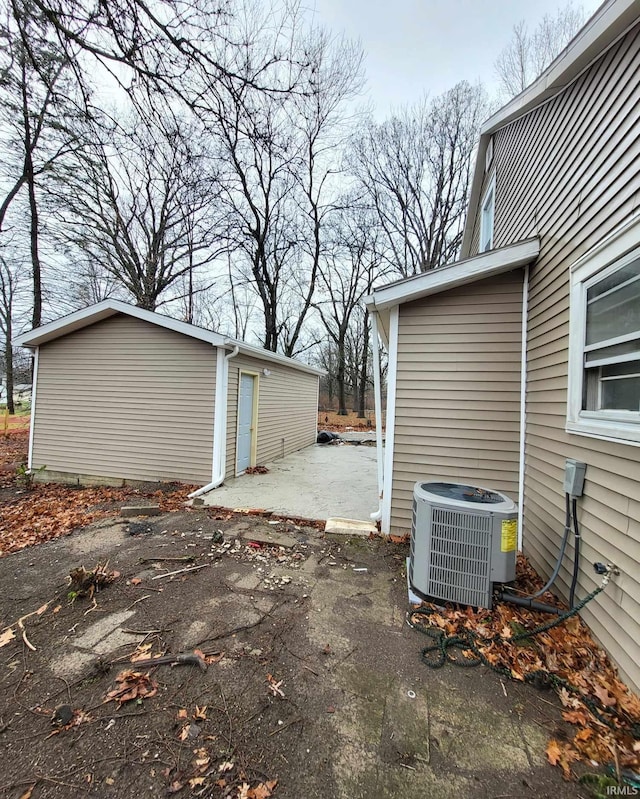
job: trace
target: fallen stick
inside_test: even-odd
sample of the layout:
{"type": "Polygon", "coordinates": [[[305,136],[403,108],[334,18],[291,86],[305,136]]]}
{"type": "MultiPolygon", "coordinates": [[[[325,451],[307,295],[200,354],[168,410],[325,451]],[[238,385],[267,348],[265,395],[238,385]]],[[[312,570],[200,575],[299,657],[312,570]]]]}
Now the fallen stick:
{"type": "Polygon", "coordinates": [[[130,661],[131,665],[136,668],[146,668],[161,665],[196,665],[203,671],[207,671],[207,665],[202,658],[194,653],[186,653],[175,655],[167,655],[156,658],[141,660],[130,661]]]}
{"type": "Polygon", "coordinates": [[[32,651],[36,651],[36,647],[31,643],[27,637],[25,628],[23,623],[25,619],[35,615],[42,615],[46,610],[53,600],[50,600],[37,610],[25,615],[18,619],[17,625],[21,631],[23,640],[26,646],[32,651]]]}
{"type": "Polygon", "coordinates": [[[155,576],[150,579],[157,580],[176,575],[201,569],[211,565],[207,563],[200,565],[181,569],[160,575],[155,576]]]}
{"type": "Polygon", "coordinates": [[[159,557],[154,557],[146,558],[142,559],[141,563],[168,561],[187,562],[192,561],[196,559],[195,554],[190,556],[170,557],[161,556],[159,557]]]}
{"type": "Polygon", "coordinates": [[[269,736],[272,736],[282,731],[288,727],[292,725],[303,721],[303,717],[298,717],[281,726],[269,733],[269,736]]]}

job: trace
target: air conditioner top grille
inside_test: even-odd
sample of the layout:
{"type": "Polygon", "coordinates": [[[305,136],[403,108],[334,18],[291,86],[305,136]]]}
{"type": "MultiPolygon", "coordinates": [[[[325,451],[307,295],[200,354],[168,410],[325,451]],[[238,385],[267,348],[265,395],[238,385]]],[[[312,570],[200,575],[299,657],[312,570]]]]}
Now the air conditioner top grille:
{"type": "Polygon", "coordinates": [[[415,497],[440,506],[464,508],[498,512],[511,512],[515,510],[515,505],[513,501],[503,494],[494,490],[464,484],[441,482],[418,482],[415,487],[415,497]]]}

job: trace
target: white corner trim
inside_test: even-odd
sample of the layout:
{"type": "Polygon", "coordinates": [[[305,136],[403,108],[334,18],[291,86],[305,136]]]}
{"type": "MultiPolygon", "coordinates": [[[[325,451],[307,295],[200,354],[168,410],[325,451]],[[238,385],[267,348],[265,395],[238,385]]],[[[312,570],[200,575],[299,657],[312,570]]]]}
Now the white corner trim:
{"type": "Polygon", "coordinates": [[[390,309],[389,352],[388,351],[389,360],[387,378],[387,393],[386,426],[384,456],[384,469],[382,507],[382,520],[381,524],[382,532],[388,535],[390,530],[393,478],[394,444],[396,404],[396,395],[398,348],[399,309],[397,305],[390,309]]]}
{"type": "Polygon", "coordinates": [[[223,347],[216,347],[216,377],[214,401],[212,476],[212,482],[222,472],[224,459],[223,454],[225,447],[227,428],[226,412],[228,387],[227,364],[225,357],[226,353],[223,347]]]}
{"type": "Polygon", "coordinates": [[[39,347],[36,346],[34,356],[34,366],[32,384],[31,400],[30,421],[27,468],[30,471],[33,465],[33,452],[34,442],[35,420],[36,407],[37,387],[38,375],[39,353],[39,347]]]}
{"type": "Polygon", "coordinates": [[[523,540],[524,516],[525,468],[526,411],[527,364],[528,295],[529,285],[529,266],[527,265],[524,270],[522,300],[521,356],[520,419],[519,462],[518,491],[518,550],[522,552],[523,540]]]}
{"type": "Polygon", "coordinates": [[[384,459],[382,425],[383,419],[382,414],[381,379],[380,356],[380,344],[377,319],[378,314],[374,311],[371,315],[372,327],[373,360],[374,374],[374,403],[376,423],[376,451],[378,490],[379,500],[381,500],[384,492],[384,459]]]}

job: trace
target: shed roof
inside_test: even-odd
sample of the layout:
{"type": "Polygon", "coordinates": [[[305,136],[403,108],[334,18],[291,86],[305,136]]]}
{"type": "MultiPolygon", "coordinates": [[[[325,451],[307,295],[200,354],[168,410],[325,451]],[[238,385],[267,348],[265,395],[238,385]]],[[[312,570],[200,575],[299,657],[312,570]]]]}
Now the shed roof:
{"type": "Polygon", "coordinates": [[[492,134],[543,104],[564,90],[640,19],[640,0],[607,0],[597,10],[578,33],[540,76],[537,80],[497,111],[483,124],[477,152],[461,252],[463,258],[468,256],[484,177],[486,152],[492,134]]]}
{"type": "Polygon", "coordinates": [[[243,354],[270,362],[288,366],[295,369],[317,375],[323,375],[324,371],[303,363],[297,360],[257,347],[250,345],[243,341],[227,337],[213,331],[116,300],[109,299],[77,311],[27,332],[14,337],[13,345],[34,348],[53,340],[118,314],[124,314],[205,342],[217,347],[238,348],[243,354]]]}

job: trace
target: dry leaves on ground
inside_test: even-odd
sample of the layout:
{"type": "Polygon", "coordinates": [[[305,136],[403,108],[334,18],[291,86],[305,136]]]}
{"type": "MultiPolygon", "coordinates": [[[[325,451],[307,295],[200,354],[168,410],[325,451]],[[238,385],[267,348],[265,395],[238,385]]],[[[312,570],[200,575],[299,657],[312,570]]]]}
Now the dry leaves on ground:
{"type": "Polygon", "coordinates": [[[105,703],[112,700],[121,705],[129,701],[136,700],[140,700],[154,696],[157,692],[158,688],[158,683],[154,681],[148,673],[137,672],[129,670],[125,670],[116,677],[116,682],[119,687],[107,693],[105,703]]]}
{"type": "Polygon", "coordinates": [[[76,529],[87,525],[99,519],[118,514],[121,506],[132,498],[150,498],[159,503],[161,512],[183,509],[189,492],[193,490],[194,486],[178,485],[169,494],[165,491],[144,492],[131,488],[112,488],[104,487],[78,488],[57,484],[36,484],[32,489],[21,494],[15,499],[0,505],[0,557],[5,555],[67,534],[76,529]]]}
{"type": "MultiPolygon", "coordinates": [[[[640,698],[632,693],[622,682],[604,650],[598,646],[585,623],[577,616],[571,617],[558,626],[529,638],[512,641],[513,637],[532,629],[549,620],[549,616],[505,603],[497,603],[492,610],[452,607],[444,609],[429,605],[434,611],[430,616],[412,616],[412,624],[437,626],[447,636],[474,634],[479,650],[490,664],[499,669],[507,669],[514,680],[555,686],[564,709],[562,715],[565,720],[579,728],[570,742],[550,741],[547,750],[548,761],[562,768],[565,777],[569,779],[572,761],[580,760],[602,764],[618,762],[621,767],[637,771],[640,766],[640,742],[633,737],[634,725],[640,725],[640,698]],[[591,702],[602,711],[600,719],[588,708],[591,702]],[[561,687],[564,680],[572,687],[561,687]]],[[[519,555],[516,587],[529,594],[541,587],[542,582],[525,558],[519,555]]],[[[548,593],[543,600],[553,601],[548,593]]]]}

